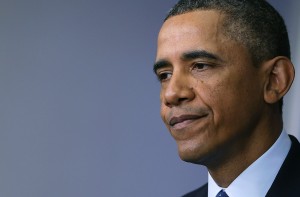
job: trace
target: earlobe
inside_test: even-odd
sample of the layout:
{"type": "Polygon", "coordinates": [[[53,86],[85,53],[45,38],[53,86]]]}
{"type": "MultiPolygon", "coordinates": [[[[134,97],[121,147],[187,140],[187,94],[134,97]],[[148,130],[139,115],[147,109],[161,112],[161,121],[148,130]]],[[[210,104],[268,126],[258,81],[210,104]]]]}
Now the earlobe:
{"type": "Polygon", "coordinates": [[[267,79],[265,86],[264,94],[264,98],[267,103],[272,104],[278,102],[288,91],[291,86],[294,79],[295,73],[294,67],[291,61],[291,60],[286,57],[282,56],[278,56],[269,61],[265,63],[268,66],[267,79]]]}

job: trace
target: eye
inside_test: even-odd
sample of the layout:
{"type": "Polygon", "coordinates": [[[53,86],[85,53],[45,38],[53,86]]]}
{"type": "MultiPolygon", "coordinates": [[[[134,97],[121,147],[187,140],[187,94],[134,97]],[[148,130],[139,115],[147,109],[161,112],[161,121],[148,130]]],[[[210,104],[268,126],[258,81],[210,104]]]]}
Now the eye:
{"type": "Polygon", "coordinates": [[[172,74],[172,72],[168,71],[164,71],[162,72],[158,72],[157,75],[158,80],[161,82],[165,81],[171,78],[172,74]]]}
{"type": "Polygon", "coordinates": [[[192,70],[200,70],[198,71],[204,70],[210,67],[210,65],[209,64],[197,62],[198,63],[194,63],[192,66],[192,70]]]}

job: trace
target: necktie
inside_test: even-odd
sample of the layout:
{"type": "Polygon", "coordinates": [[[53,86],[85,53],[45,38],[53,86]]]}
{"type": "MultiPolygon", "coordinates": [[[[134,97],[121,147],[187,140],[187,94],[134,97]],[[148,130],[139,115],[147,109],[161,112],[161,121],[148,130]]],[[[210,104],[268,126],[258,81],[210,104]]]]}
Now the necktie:
{"type": "Polygon", "coordinates": [[[229,197],[224,190],[221,190],[217,195],[216,197],[229,197]]]}

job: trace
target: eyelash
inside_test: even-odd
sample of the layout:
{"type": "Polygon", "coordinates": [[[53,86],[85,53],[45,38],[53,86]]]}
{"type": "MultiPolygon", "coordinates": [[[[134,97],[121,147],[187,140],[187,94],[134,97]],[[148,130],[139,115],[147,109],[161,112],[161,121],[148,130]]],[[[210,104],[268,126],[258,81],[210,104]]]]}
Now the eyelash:
{"type": "MultiPolygon", "coordinates": [[[[214,66],[206,63],[197,62],[191,65],[191,71],[193,71],[200,72],[205,70],[208,69],[208,68],[214,66]]],[[[162,71],[157,73],[157,77],[160,82],[162,82],[166,81],[171,77],[172,73],[171,71],[162,71]]]]}
{"type": "Polygon", "coordinates": [[[209,67],[211,67],[211,65],[204,63],[197,62],[192,65],[192,70],[198,69],[196,70],[202,70],[200,71],[207,69],[209,67]]]}
{"type": "Polygon", "coordinates": [[[170,76],[169,77],[166,75],[173,75],[172,74],[172,72],[168,71],[164,71],[159,73],[158,72],[157,77],[160,82],[166,81],[168,79],[166,78],[170,78],[170,76]]]}

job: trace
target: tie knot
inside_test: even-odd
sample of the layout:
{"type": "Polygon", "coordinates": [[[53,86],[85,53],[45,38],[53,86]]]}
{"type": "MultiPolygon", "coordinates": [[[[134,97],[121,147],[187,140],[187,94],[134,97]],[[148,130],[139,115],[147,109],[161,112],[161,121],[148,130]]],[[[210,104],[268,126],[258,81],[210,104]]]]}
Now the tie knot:
{"type": "Polygon", "coordinates": [[[229,197],[223,189],[217,194],[217,196],[215,197],[229,197]]]}

